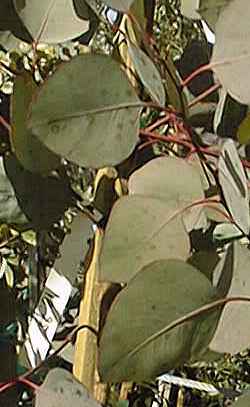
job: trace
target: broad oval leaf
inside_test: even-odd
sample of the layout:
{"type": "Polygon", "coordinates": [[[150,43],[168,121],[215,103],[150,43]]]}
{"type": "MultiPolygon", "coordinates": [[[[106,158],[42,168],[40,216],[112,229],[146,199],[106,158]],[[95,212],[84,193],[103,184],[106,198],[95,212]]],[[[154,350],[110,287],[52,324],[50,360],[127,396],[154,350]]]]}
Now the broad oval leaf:
{"type": "MultiPolygon", "coordinates": [[[[226,304],[223,311],[214,336],[209,346],[212,351],[223,352],[234,354],[249,348],[250,342],[250,325],[245,321],[248,321],[250,316],[250,302],[234,302],[226,304]]],[[[249,298],[250,288],[250,276],[249,272],[250,262],[250,251],[241,244],[234,242],[233,252],[231,256],[231,266],[228,262],[228,266],[224,268],[219,279],[220,292],[223,286],[227,287],[227,297],[235,297],[239,296],[249,298]],[[232,272],[230,272],[228,267],[232,268],[232,272]]]]}
{"type": "Polygon", "coordinates": [[[199,206],[188,207],[196,201],[204,199],[204,195],[200,175],[195,163],[193,165],[188,163],[183,159],[172,157],[161,157],[152,160],[141,168],[132,174],[129,180],[129,190],[130,194],[134,194],[157,198],[162,200],[172,207],[179,208],[186,208],[185,212],[183,216],[186,228],[189,232],[198,225],[201,227],[206,226],[206,218],[204,217],[203,208],[199,206]]]}
{"type": "Polygon", "coordinates": [[[17,12],[24,25],[32,37],[32,38],[41,42],[54,43],[63,42],[81,35],[89,29],[89,21],[86,21],[78,17],[74,8],[72,0],[45,0],[38,2],[35,0],[26,0],[21,8],[17,6],[21,3],[15,0],[17,12]]]}
{"type": "Polygon", "coordinates": [[[102,167],[117,164],[128,156],[136,144],[139,125],[139,112],[142,104],[121,69],[119,64],[110,57],[104,55],[84,54],[78,56],[69,63],[63,64],[44,84],[34,96],[34,100],[31,106],[31,112],[29,120],[30,130],[51,150],[82,166],[89,167],[102,167]]]}
{"type": "Polygon", "coordinates": [[[11,101],[11,120],[12,124],[11,143],[16,156],[22,165],[28,170],[34,172],[40,172],[45,174],[59,167],[61,163],[60,157],[49,150],[40,140],[33,136],[27,126],[26,120],[28,111],[36,85],[30,75],[24,74],[16,77],[14,83],[14,92],[11,101]]]}
{"type": "Polygon", "coordinates": [[[81,383],[68,371],[64,369],[60,368],[56,368],[49,371],[47,375],[45,380],[36,393],[36,400],[35,407],[54,407],[60,405],[60,407],[67,407],[71,405],[75,407],[101,407],[90,395],[86,387],[81,383]]]}
{"type": "Polygon", "coordinates": [[[246,175],[233,140],[231,139],[226,139],[223,144],[218,163],[218,172],[219,180],[227,206],[231,214],[234,221],[241,230],[248,235],[250,227],[249,202],[249,196],[246,175]]]}
{"type": "Polygon", "coordinates": [[[155,65],[149,57],[138,47],[131,42],[128,42],[128,53],[131,59],[133,65],[140,79],[146,90],[153,100],[163,106],[165,105],[165,91],[160,74],[155,65]]]}
{"type": "Polygon", "coordinates": [[[220,80],[225,89],[236,99],[241,103],[250,104],[250,86],[249,63],[250,56],[249,51],[250,29],[249,23],[250,13],[249,3],[248,0],[231,0],[221,13],[216,24],[216,41],[213,52],[212,62],[214,71],[220,80]],[[240,24],[234,23],[240,20],[240,24]]]}
{"type": "Polygon", "coordinates": [[[183,207],[191,203],[204,197],[201,180],[199,172],[195,167],[196,164],[190,164],[183,159],[169,156],[167,157],[161,157],[154,159],[133,173],[129,180],[129,193],[134,194],[157,198],[166,202],[170,202],[177,207],[183,207]]]}
{"type": "Polygon", "coordinates": [[[208,279],[193,267],[179,260],[161,260],[149,264],[140,271],[117,296],[108,315],[100,341],[100,353],[99,372],[103,380],[113,382],[128,381],[132,380],[139,381],[153,378],[178,366],[189,359],[193,334],[201,319],[186,322],[182,325],[165,332],[164,329],[179,318],[213,300],[215,293],[208,279]]]}
{"type": "Polygon", "coordinates": [[[115,282],[124,282],[128,281],[145,265],[157,259],[165,258],[170,258],[187,259],[190,248],[190,244],[188,236],[184,229],[181,216],[177,216],[176,209],[164,202],[158,199],[139,196],[125,196],[118,200],[114,205],[106,228],[103,245],[100,257],[100,279],[115,282]]]}

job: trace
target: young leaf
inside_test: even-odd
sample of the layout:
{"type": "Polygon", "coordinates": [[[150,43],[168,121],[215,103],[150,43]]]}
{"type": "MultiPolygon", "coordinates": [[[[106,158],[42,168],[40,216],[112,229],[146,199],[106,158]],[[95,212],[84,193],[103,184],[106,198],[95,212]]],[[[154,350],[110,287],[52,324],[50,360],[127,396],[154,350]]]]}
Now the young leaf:
{"type": "Polygon", "coordinates": [[[139,122],[140,102],[135,92],[122,71],[119,64],[110,57],[104,55],[84,54],[75,58],[69,63],[63,64],[42,86],[34,95],[34,100],[31,106],[31,112],[29,120],[30,130],[51,150],[82,166],[89,167],[102,167],[117,164],[128,156],[136,145],[139,122]]]}
{"type": "MultiPolygon", "coordinates": [[[[249,348],[250,342],[250,327],[248,323],[250,312],[250,302],[233,302],[225,305],[214,336],[209,346],[212,351],[223,352],[234,354],[249,348]]],[[[229,267],[224,267],[219,281],[220,289],[227,287],[227,297],[238,296],[242,296],[249,297],[250,287],[250,276],[249,272],[250,262],[250,250],[240,244],[235,242],[233,249],[233,256],[231,256],[231,261],[233,270],[230,274],[229,267]]]]}
{"type": "MultiPolygon", "coordinates": [[[[107,318],[100,341],[100,357],[99,370],[102,380],[116,382],[133,380],[138,381],[154,378],[160,374],[176,367],[189,359],[193,334],[202,317],[187,322],[166,332],[164,329],[179,318],[213,300],[215,294],[208,279],[193,267],[179,260],[159,260],[147,265],[132,279],[116,298],[115,302],[112,306],[107,318]]],[[[208,338],[203,338],[204,342],[208,338]]]]}
{"type": "Polygon", "coordinates": [[[58,406],[63,407],[67,407],[71,405],[75,407],[101,407],[89,394],[88,390],[68,371],[64,369],[58,368],[50,370],[44,382],[37,392],[36,395],[36,400],[35,407],[53,407],[58,406]]]}
{"type": "Polygon", "coordinates": [[[162,81],[161,77],[156,67],[149,57],[138,47],[131,42],[128,42],[128,53],[131,59],[133,65],[142,83],[149,94],[153,100],[163,106],[165,105],[165,90],[162,81]]]}
{"type": "Polygon", "coordinates": [[[250,29],[249,23],[250,13],[249,3],[248,0],[231,0],[220,14],[219,18],[216,24],[216,42],[214,47],[212,61],[213,69],[223,86],[231,95],[233,97],[241,103],[250,104],[250,85],[249,68],[248,70],[250,56],[249,51],[250,29]],[[240,24],[235,24],[235,21],[240,21],[240,24]]]}
{"type": "Polygon", "coordinates": [[[219,180],[227,206],[235,222],[244,233],[248,234],[250,227],[249,202],[249,196],[246,176],[236,148],[233,140],[229,139],[226,139],[223,144],[218,163],[218,170],[219,180]]]}
{"type": "Polygon", "coordinates": [[[145,265],[155,260],[162,258],[170,258],[187,259],[190,248],[189,238],[184,229],[181,216],[177,214],[176,208],[163,201],[158,199],[134,195],[135,196],[125,196],[119,199],[114,205],[106,228],[102,251],[100,257],[100,279],[115,282],[127,282],[145,265]]]}

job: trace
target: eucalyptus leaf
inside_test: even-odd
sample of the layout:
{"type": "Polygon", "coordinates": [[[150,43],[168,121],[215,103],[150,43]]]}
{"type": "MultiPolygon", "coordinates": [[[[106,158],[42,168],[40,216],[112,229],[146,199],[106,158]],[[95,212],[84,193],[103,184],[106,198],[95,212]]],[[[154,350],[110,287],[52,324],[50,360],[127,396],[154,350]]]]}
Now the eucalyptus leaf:
{"type": "Polygon", "coordinates": [[[127,12],[132,5],[134,1],[135,0],[104,0],[103,3],[104,3],[108,6],[117,10],[124,11],[122,12],[127,12]]]}
{"type": "Polygon", "coordinates": [[[240,397],[239,397],[237,401],[232,404],[232,407],[249,407],[250,403],[250,395],[249,390],[248,392],[240,397]]]}
{"type": "Polygon", "coordinates": [[[87,388],[82,385],[70,372],[64,369],[58,368],[50,370],[45,380],[36,393],[36,398],[35,407],[54,407],[60,405],[60,407],[67,407],[71,405],[75,407],[101,407],[89,394],[87,388]]]}
{"type": "Polygon", "coordinates": [[[210,28],[214,31],[216,26],[217,21],[220,15],[223,10],[231,0],[200,0],[199,3],[199,7],[198,12],[202,18],[206,21],[210,28]]]}
{"type": "Polygon", "coordinates": [[[198,11],[200,0],[181,0],[181,5],[180,10],[183,15],[188,18],[195,19],[200,19],[200,16],[197,11],[198,11]]]}
{"type": "Polygon", "coordinates": [[[160,74],[155,65],[149,57],[138,47],[131,42],[128,42],[128,53],[131,59],[133,65],[141,81],[148,93],[154,101],[158,103],[163,106],[165,105],[165,91],[160,74]]]}
{"type": "Polygon", "coordinates": [[[227,206],[232,216],[232,217],[239,229],[248,235],[250,227],[249,202],[249,195],[247,181],[243,166],[239,157],[234,141],[230,139],[226,139],[223,144],[218,163],[218,172],[219,180],[227,206]]]}
{"type": "MultiPolygon", "coordinates": [[[[191,320],[166,332],[164,329],[179,318],[213,300],[215,293],[208,279],[195,268],[179,260],[160,260],[149,264],[140,271],[117,296],[108,315],[102,334],[100,342],[100,350],[99,371],[102,380],[116,382],[133,380],[138,381],[154,378],[159,375],[177,367],[185,361],[189,360],[193,334],[201,319],[191,320]]],[[[202,338],[205,343],[208,338],[202,338]]]]}
{"type": "Polygon", "coordinates": [[[40,2],[36,0],[27,0],[23,3],[23,7],[18,7],[17,2],[16,3],[16,10],[21,20],[33,39],[43,42],[52,43],[63,42],[81,35],[81,34],[89,30],[89,22],[78,17],[75,10],[72,0],[44,0],[40,2]]]}
{"type": "MultiPolygon", "coordinates": [[[[250,342],[250,327],[248,323],[245,322],[249,320],[250,312],[250,302],[242,302],[234,302],[226,304],[224,308],[214,336],[209,346],[210,349],[217,352],[224,352],[234,354],[249,348],[250,342]]],[[[248,297],[249,299],[250,285],[250,276],[249,272],[250,262],[250,250],[240,244],[235,242],[233,248],[234,251],[232,259],[233,265],[233,270],[231,273],[231,279],[228,267],[225,267],[220,278],[220,286],[225,285],[227,286],[227,297],[239,296],[248,297]]]]}
{"type": "Polygon", "coordinates": [[[124,196],[117,201],[113,207],[109,219],[105,232],[104,240],[100,258],[100,279],[115,282],[124,282],[128,281],[145,265],[157,259],[165,258],[172,258],[185,259],[188,257],[190,246],[189,238],[184,228],[181,217],[176,213],[176,209],[168,205],[167,203],[157,199],[139,196],[124,196]]]}
{"type": "Polygon", "coordinates": [[[249,144],[250,142],[250,113],[248,112],[245,118],[241,123],[238,129],[237,135],[238,139],[241,144],[249,144]]]}
{"type": "Polygon", "coordinates": [[[126,158],[131,152],[136,144],[139,125],[139,115],[141,103],[118,63],[108,56],[91,54],[83,54],[75,58],[69,63],[63,64],[42,86],[34,95],[29,122],[30,130],[51,150],[82,166],[89,167],[101,167],[116,164],[126,158]]]}
{"type": "Polygon", "coordinates": [[[45,174],[59,167],[61,163],[61,158],[49,150],[40,140],[33,136],[31,132],[27,127],[26,121],[28,109],[32,99],[32,95],[36,88],[36,85],[33,81],[32,77],[28,74],[16,76],[14,83],[14,90],[11,102],[11,120],[12,124],[11,143],[16,156],[24,167],[28,170],[33,172],[37,172],[45,174]]]}
{"type": "Polygon", "coordinates": [[[93,227],[92,229],[93,224],[87,217],[82,214],[79,214],[74,218],[72,223],[70,226],[70,232],[66,235],[62,244],[60,247],[60,257],[55,260],[54,268],[57,270],[63,275],[70,281],[72,285],[74,284],[78,274],[82,274],[84,272],[83,267],[84,259],[89,247],[88,243],[88,239],[92,238],[94,234],[93,227]]]}
{"type": "Polygon", "coordinates": [[[216,42],[214,47],[212,61],[213,69],[223,86],[231,95],[233,97],[241,103],[250,104],[250,79],[248,66],[250,57],[249,50],[250,28],[249,24],[250,12],[248,0],[231,0],[220,14],[219,18],[216,24],[216,42]],[[235,24],[235,21],[240,21],[240,24],[235,24]]]}

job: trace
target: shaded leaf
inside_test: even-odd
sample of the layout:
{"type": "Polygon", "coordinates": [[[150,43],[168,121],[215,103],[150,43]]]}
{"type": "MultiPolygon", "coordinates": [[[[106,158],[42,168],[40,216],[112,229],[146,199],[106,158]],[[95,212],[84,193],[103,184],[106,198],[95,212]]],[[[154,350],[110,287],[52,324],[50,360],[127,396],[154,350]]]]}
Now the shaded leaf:
{"type": "Polygon", "coordinates": [[[60,405],[60,407],[67,407],[71,405],[75,407],[100,407],[98,403],[89,395],[87,388],[82,385],[70,372],[64,369],[58,368],[50,370],[43,384],[36,393],[36,400],[35,407],[54,407],[60,405]]]}
{"type": "Polygon", "coordinates": [[[0,5],[0,31],[9,31],[13,33],[16,37],[20,38],[25,41],[30,42],[32,41],[32,37],[28,30],[25,26],[23,22],[20,18],[17,11],[13,0],[1,0],[0,5]]]}
{"type": "Polygon", "coordinates": [[[185,115],[187,114],[187,101],[186,97],[184,93],[181,89],[180,79],[178,75],[175,67],[173,62],[170,57],[169,55],[166,61],[165,60],[166,67],[165,71],[166,79],[167,94],[168,98],[168,103],[175,108],[177,112],[180,112],[185,115]]]}
{"type": "Polygon", "coordinates": [[[16,156],[22,165],[28,170],[34,172],[48,173],[53,170],[59,167],[61,163],[61,158],[52,152],[38,139],[32,135],[30,130],[28,130],[26,121],[28,109],[32,98],[32,94],[36,88],[36,85],[33,81],[32,77],[27,74],[23,75],[20,75],[15,78],[14,87],[14,91],[11,103],[11,121],[12,125],[11,140],[12,147],[16,156]]]}
{"type": "Polygon", "coordinates": [[[238,129],[237,135],[238,139],[238,141],[242,144],[249,144],[250,140],[250,113],[247,113],[246,117],[245,118],[241,123],[238,129]]]}
{"type": "Polygon", "coordinates": [[[5,156],[4,161],[5,170],[10,181],[14,189],[18,203],[23,212],[31,223],[34,228],[39,230],[43,229],[47,229],[52,226],[52,224],[60,219],[67,208],[75,204],[75,198],[69,185],[69,181],[66,179],[60,179],[53,176],[41,176],[38,174],[34,174],[27,170],[25,170],[17,159],[12,153],[5,156]]]}
{"type": "MultiPolygon", "coordinates": [[[[250,327],[248,323],[245,322],[249,320],[250,312],[250,302],[234,302],[226,304],[223,311],[215,334],[209,346],[211,350],[219,352],[225,352],[234,354],[249,348],[250,342],[250,327]]],[[[248,249],[238,243],[234,243],[234,253],[231,261],[233,261],[233,273],[231,273],[231,282],[228,271],[228,267],[225,267],[220,278],[220,286],[225,285],[228,287],[227,293],[227,297],[238,296],[242,296],[249,297],[250,287],[250,276],[249,272],[250,262],[250,253],[248,249]]]]}
{"type": "Polygon", "coordinates": [[[163,329],[177,319],[211,301],[214,296],[214,291],[207,278],[190,265],[178,260],[163,260],[150,263],[138,273],[118,295],[108,315],[100,341],[100,359],[99,370],[102,380],[116,382],[134,380],[138,381],[154,378],[160,374],[178,366],[189,359],[193,334],[198,323],[198,319],[190,321],[165,333],[163,329]],[[153,341],[146,342],[154,335],[153,341]]]}
{"type": "Polygon", "coordinates": [[[188,259],[188,263],[197,269],[202,273],[211,281],[212,281],[213,272],[220,261],[220,257],[218,255],[216,251],[197,251],[188,259]]]}
{"type": "Polygon", "coordinates": [[[119,199],[115,204],[111,212],[105,233],[102,251],[100,257],[100,279],[116,282],[124,282],[128,281],[145,265],[155,260],[163,258],[170,258],[187,259],[190,248],[189,238],[184,229],[181,217],[176,215],[176,209],[169,205],[165,202],[158,199],[139,196],[125,196],[119,199]]]}
{"type": "Polygon", "coordinates": [[[158,103],[163,106],[165,105],[165,91],[160,74],[153,62],[142,50],[131,42],[128,42],[128,53],[131,59],[133,65],[140,79],[146,90],[154,101],[158,103]]]}
{"type": "Polygon", "coordinates": [[[231,214],[233,219],[237,225],[244,233],[248,234],[250,226],[249,203],[249,196],[246,175],[233,140],[230,139],[226,139],[223,144],[218,163],[218,172],[219,180],[227,206],[231,214]]]}
{"type": "Polygon", "coordinates": [[[63,242],[60,247],[60,257],[55,260],[54,268],[57,270],[63,275],[70,281],[72,285],[74,284],[78,274],[82,274],[84,272],[83,268],[84,259],[89,247],[88,240],[93,237],[94,233],[92,227],[92,223],[87,217],[82,214],[75,217],[70,227],[70,233],[66,235],[63,242]]]}
{"type": "Polygon", "coordinates": [[[137,97],[133,88],[127,80],[118,63],[106,55],[83,54],[75,58],[69,63],[63,64],[44,84],[35,96],[31,108],[31,113],[29,122],[31,131],[51,150],[82,166],[91,167],[101,167],[116,164],[126,158],[133,149],[137,140],[137,135],[139,124],[140,101],[137,97]]]}

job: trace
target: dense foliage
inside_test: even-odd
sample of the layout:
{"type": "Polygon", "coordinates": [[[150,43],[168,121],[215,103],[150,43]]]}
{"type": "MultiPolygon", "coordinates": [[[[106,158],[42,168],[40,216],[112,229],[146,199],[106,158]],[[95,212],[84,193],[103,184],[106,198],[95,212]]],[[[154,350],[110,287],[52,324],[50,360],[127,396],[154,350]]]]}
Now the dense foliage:
{"type": "Polygon", "coordinates": [[[212,398],[190,390],[170,394],[168,402],[180,405],[223,406],[243,393],[234,406],[248,406],[249,372],[249,267],[250,263],[249,240],[250,223],[249,202],[249,54],[249,8],[247,0],[197,1],[90,0],[26,1],[3,0],[0,6],[0,42],[2,49],[0,59],[1,100],[0,133],[0,174],[1,266],[0,270],[1,310],[0,354],[7,361],[0,375],[0,396],[4,405],[51,407],[58,403],[80,407],[90,404],[147,404],[146,399],[161,401],[154,381],[161,375],[169,372],[215,385],[215,394],[212,398]],[[207,40],[208,26],[215,37],[215,45],[207,40]],[[50,347],[58,350],[48,357],[50,347]],[[137,383],[126,389],[126,382],[137,383]]]}

